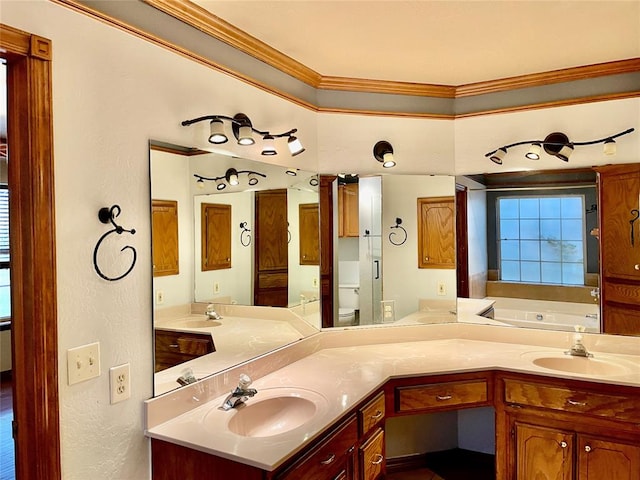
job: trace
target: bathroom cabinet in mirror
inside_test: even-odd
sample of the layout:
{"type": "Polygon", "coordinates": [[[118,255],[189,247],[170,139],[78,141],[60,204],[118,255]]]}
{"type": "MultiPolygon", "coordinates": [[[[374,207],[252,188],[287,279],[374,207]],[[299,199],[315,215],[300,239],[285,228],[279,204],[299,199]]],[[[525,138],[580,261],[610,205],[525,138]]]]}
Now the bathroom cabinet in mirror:
{"type": "Polygon", "coordinates": [[[317,177],[315,173],[152,141],[150,147],[151,204],[154,269],[153,284],[155,351],[155,395],[227,368],[317,332],[319,324],[318,206],[317,177]],[[213,305],[214,312],[205,313],[209,304],[213,305]],[[200,177],[218,179],[198,181],[200,177]]]}
{"type": "Polygon", "coordinates": [[[458,263],[467,262],[470,297],[479,298],[487,297],[495,300],[493,315],[495,321],[522,327],[573,331],[578,325],[593,333],[602,331],[599,301],[600,246],[598,236],[599,217],[602,213],[599,208],[596,172],[590,168],[568,170],[514,172],[498,174],[472,175],[456,178],[457,184],[466,186],[463,196],[468,214],[466,225],[468,241],[468,258],[458,258],[458,263]]]}

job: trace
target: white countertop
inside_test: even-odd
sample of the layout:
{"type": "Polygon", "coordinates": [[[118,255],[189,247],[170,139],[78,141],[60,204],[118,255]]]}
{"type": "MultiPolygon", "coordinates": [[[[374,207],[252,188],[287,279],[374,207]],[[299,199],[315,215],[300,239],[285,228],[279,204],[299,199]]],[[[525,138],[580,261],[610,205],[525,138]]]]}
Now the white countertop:
{"type": "Polygon", "coordinates": [[[218,409],[226,394],[147,430],[148,436],[272,471],[302,448],[329,426],[391,378],[409,376],[476,371],[497,368],[504,370],[594,381],[640,387],[640,355],[595,354],[595,358],[612,358],[630,367],[625,374],[601,376],[565,373],[536,366],[531,360],[534,351],[542,355],[562,355],[565,349],[540,346],[456,338],[354,346],[322,349],[258,379],[252,386],[258,390],[258,394],[246,403],[260,400],[260,392],[279,387],[290,387],[312,390],[327,398],[327,406],[310,421],[302,426],[280,435],[261,438],[253,438],[236,435],[228,430],[227,423],[238,411],[222,411],[218,409]]]}

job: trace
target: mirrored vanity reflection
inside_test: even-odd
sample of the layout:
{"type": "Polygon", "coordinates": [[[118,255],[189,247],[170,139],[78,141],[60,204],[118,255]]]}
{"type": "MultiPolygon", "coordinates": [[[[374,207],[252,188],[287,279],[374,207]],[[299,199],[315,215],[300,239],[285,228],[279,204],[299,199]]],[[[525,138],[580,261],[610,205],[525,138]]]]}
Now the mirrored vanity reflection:
{"type": "Polygon", "coordinates": [[[318,181],[315,173],[152,141],[150,147],[155,356],[155,395],[160,394],[227,368],[318,332],[319,321],[318,181]]]}

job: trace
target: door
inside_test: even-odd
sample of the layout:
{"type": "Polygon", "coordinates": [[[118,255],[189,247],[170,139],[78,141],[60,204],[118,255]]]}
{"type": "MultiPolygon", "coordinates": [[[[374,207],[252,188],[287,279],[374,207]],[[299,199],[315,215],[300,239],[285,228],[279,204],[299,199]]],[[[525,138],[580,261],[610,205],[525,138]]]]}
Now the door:
{"type": "Polygon", "coordinates": [[[640,480],[640,445],[634,445],[584,436],[580,436],[578,440],[578,471],[577,480],[600,480],[604,479],[627,480],[640,480]]]}
{"type": "Polygon", "coordinates": [[[286,188],[268,191],[256,192],[255,203],[255,249],[254,256],[255,260],[254,277],[254,305],[286,307],[288,302],[288,242],[287,195],[286,188]]]}
{"type": "Polygon", "coordinates": [[[516,457],[515,461],[516,475],[517,480],[547,479],[560,480],[572,480],[573,474],[573,454],[574,434],[555,429],[515,422],[515,427],[516,457]]]}

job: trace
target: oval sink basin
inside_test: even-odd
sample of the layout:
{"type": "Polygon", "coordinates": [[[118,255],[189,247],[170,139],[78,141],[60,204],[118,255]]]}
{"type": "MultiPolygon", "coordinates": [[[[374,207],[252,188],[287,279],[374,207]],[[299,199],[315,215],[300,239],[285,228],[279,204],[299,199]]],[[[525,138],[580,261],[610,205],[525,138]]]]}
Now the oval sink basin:
{"type": "Polygon", "coordinates": [[[569,373],[575,373],[587,375],[598,375],[602,376],[617,375],[623,375],[633,373],[639,367],[615,358],[597,356],[595,357],[581,357],[558,354],[548,355],[539,355],[532,358],[532,363],[537,366],[547,369],[569,373]]]}
{"type": "Polygon", "coordinates": [[[254,397],[248,399],[245,404],[229,411],[222,411],[217,409],[210,411],[204,421],[212,427],[218,425],[221,417],[225,420],[228,430],[237,435],[248,437],[268,437],[288,432],[304,425],[326,408],[327,404],[325,397],[318,393],[309,390],[293,388],[260,389],[254,397]]]}

